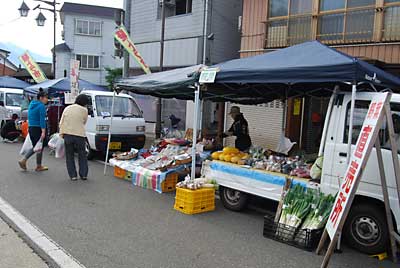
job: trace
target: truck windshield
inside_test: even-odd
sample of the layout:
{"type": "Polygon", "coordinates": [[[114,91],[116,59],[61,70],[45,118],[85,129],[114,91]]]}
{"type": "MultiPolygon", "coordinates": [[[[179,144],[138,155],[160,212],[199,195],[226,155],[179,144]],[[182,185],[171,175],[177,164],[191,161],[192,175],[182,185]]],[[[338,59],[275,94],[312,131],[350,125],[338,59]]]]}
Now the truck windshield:
{"type": "MultiPolygon", "coordinates": [[[[142,117],[140,110],[135,102],[131,98],[123,97],[115,97],[114,112],[114,116],[125,117],[142,117]]],[[[96,103],[97,115],[100,116],[107,117],[111,116],[112,101],[113,97],[111,96],[96,96],[95,101],[96,99],[96,103]]]]}
{"type": "Polygon", "coordinates": [[[6,106],[9,106],[20,107],[24,99],[24,98],[23,94],[13,93],[6,93],[6,106]]]}

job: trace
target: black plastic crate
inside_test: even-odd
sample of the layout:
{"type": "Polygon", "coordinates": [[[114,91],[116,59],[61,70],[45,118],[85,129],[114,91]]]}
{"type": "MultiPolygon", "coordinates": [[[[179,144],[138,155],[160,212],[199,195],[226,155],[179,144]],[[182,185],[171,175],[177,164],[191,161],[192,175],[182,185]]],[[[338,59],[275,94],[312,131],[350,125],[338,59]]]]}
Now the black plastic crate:
{"type": "Polygon", "coordinates": [[[315,230],[308,230],[310,229],[303,230],[297,229],[293,227],[278,223],[274,223],[274,216],[266,215],[264,218],[264,228],[263,233],[264,237],[270,238],[283,243],[287,244],[309,251],[313,251],[317,247],[323,232],[323,228],[315,230]]]}

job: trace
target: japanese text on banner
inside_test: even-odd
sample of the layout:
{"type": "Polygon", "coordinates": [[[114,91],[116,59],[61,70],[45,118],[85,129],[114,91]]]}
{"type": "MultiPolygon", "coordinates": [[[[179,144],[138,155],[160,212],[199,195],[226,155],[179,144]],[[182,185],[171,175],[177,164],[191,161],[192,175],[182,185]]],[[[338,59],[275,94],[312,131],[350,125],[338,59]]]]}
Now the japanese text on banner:
{"type": "Polygon", "coordinates": [[[24,54],[19,57],[20,60],[23,64],[36,83],[40,83],[45,81],[48,79],[47,78],[44,73],[38,65],[33,59],[28,52],[27,50],[24,54]]]}
{"type": "Polygon", "coordinates": [[[149,67],[145,62],[143,58],[140,54],[133,42],[130,38],[125,28],[121,25],[117,30],[115,33],[115,39],[130,53],[141,67],[146,74],[152,73],[149,67]]]}
{"type": "Polygon", "coordinates": [[[361,179],[360,174],[363,165],[369,159],[366,156],[369,147],[373,147],[375,142],[371,140],[379,130],[378,121],[383,111],[384,104],[387,98],[388,94],[377,94],[372,100],[366,117],[365,119],[353,153],[340,188],[335,201],[326,226],[326,229],[331,239],[335,237],[340,222],[343,216],[343,214],[351,196],[355,194],[356,188],[355,186],[357,181],[361,179]]]}
{"type": "Polygon", "coordinates": [[[70,65],[70,75],[71,91],[71,95],[73,96],[77,96],[79,92],[79,71],[80,61],[76,60],[71,60],[70,65]]]}

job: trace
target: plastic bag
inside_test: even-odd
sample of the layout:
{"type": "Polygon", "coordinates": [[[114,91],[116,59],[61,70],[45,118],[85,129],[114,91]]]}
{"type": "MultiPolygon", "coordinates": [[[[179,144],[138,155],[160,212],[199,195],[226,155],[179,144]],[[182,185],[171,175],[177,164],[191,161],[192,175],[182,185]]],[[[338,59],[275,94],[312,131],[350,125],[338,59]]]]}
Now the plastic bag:
{"type": "Polygon", "coordinates": [[[60,137],[59,137],[56,144],[55,149],[55,157],[58,158],[63,158],[65,154],[65,148],[64,139],[60,137]]]}
{"type": "Polygon", "coordinates": [[[297,142],[292,142],[289,138],[285,137],[283,133],[282,134],[279,143],[276,150],[274,151],[287,155],[288,153],[296,143],[297,142]]]}
{"type": "Polygon", "coordinates": [[[320,179],[322,174],[323,156],[319,157],[318,157],[315,162],[312,166],[310,171],[310,175],[312,179],[320,179]]]}
{"type": "Polygon", "coordinates": [[[28,134],[25,139],[24,143],[20,151],[20,155],[26,155],[33,147],[29,134],[28,134]]]}
{"type": "Polygon", "coordinates": [[[56,149],[57,143],[59,141],[60,137],[58,133],[56,133],[52,135],[48,143],[49,148],[54,149],[56,149]]]}
{"type": "Polygon", "coordinates": [[[39,140],[36,144],[33,150],[33,151],[37,153],[42,151],[43,149],[43,141],[41,140],[39,140]]]}

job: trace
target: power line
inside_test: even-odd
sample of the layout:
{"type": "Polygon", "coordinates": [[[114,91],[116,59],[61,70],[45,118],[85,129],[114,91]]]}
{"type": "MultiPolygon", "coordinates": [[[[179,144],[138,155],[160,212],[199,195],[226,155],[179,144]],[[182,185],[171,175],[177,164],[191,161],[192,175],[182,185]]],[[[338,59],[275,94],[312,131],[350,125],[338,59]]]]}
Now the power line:
{"type": "Polygon", "coordinates": [[[12,19],[12,20],[2,24],[0,24],[0,27],[7,25],[16,21],[22,18],[20,17],[16,17],[18,18],[12,19]]]}

